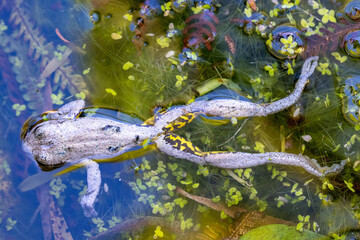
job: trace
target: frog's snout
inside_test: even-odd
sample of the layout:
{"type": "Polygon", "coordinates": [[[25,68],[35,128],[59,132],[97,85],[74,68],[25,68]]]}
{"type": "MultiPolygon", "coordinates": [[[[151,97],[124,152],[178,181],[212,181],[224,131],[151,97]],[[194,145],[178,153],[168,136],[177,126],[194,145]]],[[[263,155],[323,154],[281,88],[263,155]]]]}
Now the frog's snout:
{"type": "Polygon", "coordinates": [[[51,154],[47,154],[47,150],[52,146],[50,145],[41,145],[40,148],[34,147],[36,148],[32,148],[30,144],[29,146],[25,140],[22,145],[23,150],[29,158],[35,160],[43,171],[50,171],[60,167],[64,165],[66,163],[60,162],[54,162],[53,156],[51,154]]]}
{"type": "Polygon", "coordinates": [[[53,164],[52,161],[51,160],[52,156],[48,156],[48,155],[41,152],[40,153],[36,153],[34,154],[34,158],[38,164],[40,168],[44,171],[51,171],[57,168],[62,167],[65,163],[60,162],[60,163],[53,164]],[[52,163],[50,164],[49,164],[50,162],[52,163]]]}

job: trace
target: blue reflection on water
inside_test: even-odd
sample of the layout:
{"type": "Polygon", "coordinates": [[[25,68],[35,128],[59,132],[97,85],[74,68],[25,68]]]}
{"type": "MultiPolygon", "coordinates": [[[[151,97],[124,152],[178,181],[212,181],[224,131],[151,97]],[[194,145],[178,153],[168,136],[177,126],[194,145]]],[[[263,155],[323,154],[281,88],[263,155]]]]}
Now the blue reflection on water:
{"type": "MultiPolygon", "coordinates": [[[[48,110],[50,104],[45,99],[37,102],[36,98],[44,92],[44,82],[39,77],[45,66],[51,59],[52,53],[48,49],[58,49],[66,44],[54,29],[58,29],[63,38],[72,40],[74,44],[81,42],[84,33],[93,28],[93,24],[89,20],[87,11],[70,0],[43,1],[37,0],[25,1],[27,2],[5,0],[0,3],[0,37],[1,41],[0,48],[0,91],[2,98],[2,104],[0,117],[1,167],[1,173],[6,172],[1,181],[5,184],[10,184],[10,189],[1,189],[0,206],[0,239],[31,239],[52,238],[51,223],[55,217],[50,215],[58,212],[49,210],[52,202],[56,208],[60,205],[64,218],[73,220],[66,221],[75,239],[84,239],[83,230],[91,230],[90,220],[84,218],[77,200],[79,192],[77,182],[85,181],[86,177],[83,170],[74,171],[61,177],[61,181],[66,184],[64,190],[65,194],[56,199],[56,194],[50,195],[48,183],[26,192],[19,191],[18,186],[23,180],[29,176],[39,173],[41,178],[44,182],[52,181],[54,173],[40,173],[37,164],[26,156],[21,149],[20,134],[21,127],[27,117],[34,113],[48,110]],[[30,49],[30,46],[45,46],[44,49],[30,49]],[[8,163],[10,170],[2,171],[8,163]],[[47,62],[42,62],[48,54],[47,62]],[[20,106],[27,104],[26,110],[20,106]]],[[[121,191],[112,191],[113,194],[122,194],[130,198],[130,194],[125,194],[121,191]]],[[[104,216],[108,210],[103,209],[101,212],[104,216]]],[[[121,196],[107,196],[111,198],[121,198],[121,196]]],[[[64,95],[69,95],[66,89],[64,95]]]]}

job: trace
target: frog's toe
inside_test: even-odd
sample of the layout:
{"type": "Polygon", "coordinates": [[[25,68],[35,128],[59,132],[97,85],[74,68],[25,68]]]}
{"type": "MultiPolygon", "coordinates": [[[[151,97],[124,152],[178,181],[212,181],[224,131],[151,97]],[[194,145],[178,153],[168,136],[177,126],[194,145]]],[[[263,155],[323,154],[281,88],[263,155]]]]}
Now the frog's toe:
{"type": "Polygon", "coordinates": [[[92,217],[96,217],[98,214],[92,206],[88,207],[86,207],[84,208],[83,206],[84,214],[84,215],[89,218],[92,217]]]}
{"type": "Polygon", "coordinates": [[[85,216],[88,217],[93,217],[97,216],[97,212],[95,210],[93,206],[93,204],[90,204],[85,201],[82,200],[85,198],[83,198],[80,203],[81,207],[82,206],[84,213],[85,216]]]}

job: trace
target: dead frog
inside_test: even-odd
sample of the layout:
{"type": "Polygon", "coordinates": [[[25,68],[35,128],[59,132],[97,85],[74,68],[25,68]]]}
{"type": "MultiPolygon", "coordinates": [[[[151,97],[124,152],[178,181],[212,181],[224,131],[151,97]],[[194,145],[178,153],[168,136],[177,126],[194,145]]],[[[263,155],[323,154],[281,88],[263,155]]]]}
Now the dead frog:
{"type": "Polygon", "coordinates": [[[87,192],[82,198],[80,203],[86,216],[95,216],[94,203],[99,191],[101,180],[101,176],[98,164],[91,159],[101,159],[110,158],[121,154],[138,145],[146,139],[154,136],[157,132],[145,126],[134,125],[99,117],[77,117],[83,111],[85,103],[82,99],[68,103],[56,111],[51,111],[43,114],[42,119],[36,121],[31,118],[26,122],[22,130],[23,150],[35,159],[41,168],[45,170],[53,169],[61,166],[67,163],[84,165],[87,170],[87,177],[88,187],[87,192]]]}
{"type": "Polygon", "coordinates": [[[155,143],[157,148],[163,153],[176,158],[183,159],[202,165],[209,165],[224,168],[231,169],[252,167],[270,163],[300,167],[313,175],[321,178],[329,174],[335,174],[341,171],[347,161],[327,167],[319,165],[316,160],[303,155],[280,152],[252,153],[242,152],[222,152],[214,151],[204,152],[190,142],[173,133],[179,128],[189,123],[199,114],[228,118],[235,118],[265,116],[281,111],[293,105],[299,100],[311,74],[317,65],[317,57],[311,57],[306,60],[303,66],[301,75],[296,84],[294,91],[286,97],[267,104],[258,104],[237,99],[228,99],[200,100],[186,105],[174,107],[154,117],[153,125],[132,124],[110,119],[93,116],[83,116],[84,110],[84,100],[79,100],[68,103],[56,111],[52,111],[45,113],[37,119],[30,118],[23,127],[22,131],[23,149],[36,160],[43,169],[55,168],[66,163],[84,165],[87,169],[87,177],[88,187],[87,192],[82,198],[80,203],[87,217],[95,216],[94,203],[100,188],[101,178],[98,164],[92,160],[110,158],[123,154],[137,146],[141,146],[145,140],[155,143]]]}

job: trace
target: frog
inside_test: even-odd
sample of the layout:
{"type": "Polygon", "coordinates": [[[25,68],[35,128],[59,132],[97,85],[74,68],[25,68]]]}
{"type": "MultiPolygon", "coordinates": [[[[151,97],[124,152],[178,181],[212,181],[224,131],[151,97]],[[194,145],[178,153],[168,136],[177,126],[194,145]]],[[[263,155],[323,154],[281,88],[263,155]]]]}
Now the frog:
{"type": "Polygon", "coordinates": [[[28,153],[39,165],[44,170],[49,170],[60,167],[67,163],[74,165],[78,164],[86,167],[88,187],[87,192],[81,199],[80,204],[84,210],[85,216],[97,216],[93,206],[101,184],[101,175],[98,164],[92,160],[99,159],[110,158],[123,153],[136,146],[148,138],[153,138],[157,133],[154,129],[144,126],[133,125],[104,118],[96,117],[79,117],[84,108],[85,104],[85,100],[77,100],[67,104],[55,111],[45,112],[40,120],[35,123],[31,118],[24,125],[22,132],[23,148],[24,152],[28,153]]]}
{"type": "Polygon", "coordinates": [[[173,157],[190,161],[202,165],[209,165],[227,169],[244,168],[257,166],[269,163],[287,165],[300,167],[309,173],[320,178],[340,172],[346,164],[346,159],[329,167],[321,167],[316,160],[303,155],[281,152],[256,153],[212,151],[204,152],[189,141],[173,133],[178,129],[188,124],[199,115],[212,116],[226,118],[238,118],[264,116],[281,111],[295,104],[301,97],[307,83],[317,64],[318,56],[307,58],[303,66],[301,74],[296,83],[294,91],[286,97],[267,104],[259,104],[237,99],[221,99],[199,100],[186,105],[175,106],[154,116],[152,121],[146,121],[142,124],[126,123],[112,119],[97,117],[82,117],[85,104],[85,100],[77,100],[69,103],[55,111],[46,112],[38,121],[30,118],[24,125],[22,130],[23,150],[35,159],[43,169],[62,166],[67,163],[83,165],[86,169],[88,188],[86,194],[81,198],[80,203],[86,217],[97,216],[94,206],[101,184],[101,175],[97,161],[99,159],[110,158],[124,154],[135,147],[144,146],[144,141],[155,145],[157,149],[163,153],[173,157]]]}

